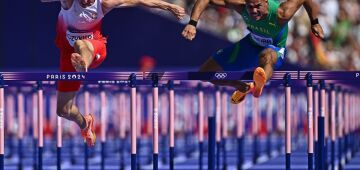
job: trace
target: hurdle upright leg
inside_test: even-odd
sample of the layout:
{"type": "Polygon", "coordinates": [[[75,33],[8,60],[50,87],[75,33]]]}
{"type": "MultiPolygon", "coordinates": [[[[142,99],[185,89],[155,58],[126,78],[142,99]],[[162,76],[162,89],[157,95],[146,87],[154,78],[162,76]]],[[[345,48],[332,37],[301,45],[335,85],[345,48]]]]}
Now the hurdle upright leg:
{"type": "Polygon", "coordinates": [[[202,170],[203,168],[203,148],[204,128],[204,94],[202,90],[202,86],[201,83],[199,83],[197,88],[198,90],[198,103],[199,113],[198,118],[199,124],[198,122],[199,136],[199,170],[202,170]]]}
{"type": "Polygon", "coordinates": [[[286,152],[286,170],[290,170],[291,168],[291,89],[290,85],[291,75],[288,73],[286,73],[285,77],[284,75],[285,87],[285,126],[286,134],[285,132],[286,146],[285,150],[286,152]]]}
{"type": "Polygon", "coordinates": [[[4,84],[3,77],[0,73],[0,170],[4,170],[4,84]]]}
{"type": "Polygon", "coordinates": [[[131,130],[130,128],[131,138],[131,170],[137,170],[137,155],[136,157],[137,151],[137,134],[136,136],[137,130],[137,125],[136,121],[137,121],[136,115],[137,117],[136,106],[136,76],[135,74],[131,74],[130,78],[131,96],[131,109],[130,124],[131,130]]]}
{"type": "Polygon", "coordinates": [[[168,83],[169,97],[169,121],[170,119],[169,128],[169,135],[170,139],[169,140],[169,158],[170,156],[169,164],[169,168],[170,170],[174,170],[174,152],[175,138],[174,140],[175,134],[175,98],[174,89],[174,85],[173,81],[170,80],[168,83]]]}
{"type": "Polygon", "coordinates": [[[313,89],[312,80],[312,76],[309,72],[307,75],[307,103],[308,129],[308,170],[313,170],[314,160],[314,141],[313,118],[313,89]]]}

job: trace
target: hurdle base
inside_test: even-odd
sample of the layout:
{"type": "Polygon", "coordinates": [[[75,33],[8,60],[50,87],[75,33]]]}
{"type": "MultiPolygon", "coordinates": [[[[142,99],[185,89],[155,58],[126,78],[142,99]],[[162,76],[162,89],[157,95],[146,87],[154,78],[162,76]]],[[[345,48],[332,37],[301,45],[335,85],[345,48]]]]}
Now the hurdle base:
{"type": "Polygon", "coordinates": [[[227,156],[226,147],[226,143],[227,139],[225,138],[223,138],[222,141],[223,156],[223,170],[227,170],[227,156]]]}
{"type": "Polygon", "coordinates": [[[242,166],[244,162],[244,153],[243,155],[244,147],[244,137],[239,137],[241,138],[237,138],[238,148],[237,159],[238,157],[237,168],[238,170],[242,169],[242,166]]]}
{"type": "Polygon", "coordinates": [[[325,125],[325,121],[324,117],[320,116],[318,118],[318,138],[317,151],[318,155],[316,155],[318,158],[316,164],[317,165],[316,168],[319,169],[325,169],[326,164],[325,159],[326,159],[325,156],[325,129],[324,131],[325,125]]]}
{"type": "Polygon", "coordinates": [[[308,170],[313,170],[314,169],[313,164],[314,166],[314,154],[312,153],[308,153],[308,170]]]}
{"type": "Polygon", "coordinates": [[[335,141],[332,140],[331,143],[331,169],[335,169],[335,165],[336,167],[335,162],[335,141]]]}
{"type": "Polygon", "coordinates": [[[216,143],[216,149],[217,147],[216,154],[216,165],[217,169],[220,169],[220,157],[221,147],[221,143],[222,142],[218,141],[216,143]]]}
{"type": "Polygon", "coordinates": [[[57,147],[57,170],[61,170],[61,147],[57,147]]]}
{"type": "Polygon", "coordinates": [[[174,147],[170,147],[169,150],[169,154],[170,158],[169,163],[169,168],[170,170],[174,170],[174,147]]]}
{"type": "Polygon", "coordinates": [[[290,170],[291,168],[291,153],[286,153],[286,170],[290,170]]]}
{"type": "Polygon", "coordinates": [[[41,170],[43,169],[43,147],[38,147],[38,169],[41,170]]]}
{"type": "Polygon", "coordinates": [[[253,155],[252,160],[253,164],[257,164],[258,163],[258,159],[260,154],[259,153],[258,137],[258,135],[256,134],[254,135],[253,148],[253,155]]]}
{"type": "Polygon", "coordinates": [[[19,139],[18,142],[18,152],[19,158],[18,169],[21,170],[23,169],[23,158],[22,145],[23,141],[22,143],[22,139],[19,139]]]}
{"type": "Polygon", "coordinates": [[[237,164],[237,170],[243,170],[242,165],[237,164]]]}
{"type": "Polygon", "coordinates": [[[155,153],[153,155],[153,170],[158,170],[158,155],[159,154],[155,153]]]}
{"type": "Polygon", "coordinates": [[[271,150],[272,149],[271,146],[272,142],[271,144],[272,134],[272,133],[267,134],[269,135],[266,140],[266,152],[269,159],[272,157],[271,150]]]}
{"type": "Polygon", "coordinates": [[[202,170],[203,168],[203,142],[199,142],[199,170],[202,170]]]}
{"type": "Polygon", "coordinates": [[[85,151],[84,156],[84,162],[85,170],[86,170],[90,169],[88,167],[89,164],[88,163],[89,156],[88,151],[88,147],[86,143],[84,143],[84,153],[85,151]]]}
{"type": "Polygon", "coordinates": [[[105,142],[101,142],[101,169],[104,170],[105,168],[105,157],[106,159],[105,148],[106,146],[105,145],[106,143],[105,142]]]}
{"type": "Polygon", "coordinates": [[[136,168],[137,164],[137,155],[135,154],[131,154],[131,170],[137,170],[137,166],[136,168]]]}
{"type": "Polygon", "coordinates": [[[0,154],[0,170],[4,170],[4,154],[0,154]]]}
{"type": "Polygon", "coordinates": [[[214,170],[215,168],[215,145],[216,139],[215,134],[216,120],[214,116],[210,116],[211,117],[208,117],[209,134],[208,136],[209,140],[208,149],[208,169],[210,170],[214,170]]]}
{"type": "MultiPolygon", "coordinates": [[[[136,144],[137,142],[136,149],[137,147],[136,152],[139,153],[141,152],[140,148],[141,150],[141,141],[139,137],[137,137],[136,140],[137,141],[136,144]]],[[[137,166],[137,170],[140,170],[141,168],[140,161],[138,161],[136,162],[137,166]]],[[[137,154],[137,160],[140,160],[140,154],[137,154]]]]}

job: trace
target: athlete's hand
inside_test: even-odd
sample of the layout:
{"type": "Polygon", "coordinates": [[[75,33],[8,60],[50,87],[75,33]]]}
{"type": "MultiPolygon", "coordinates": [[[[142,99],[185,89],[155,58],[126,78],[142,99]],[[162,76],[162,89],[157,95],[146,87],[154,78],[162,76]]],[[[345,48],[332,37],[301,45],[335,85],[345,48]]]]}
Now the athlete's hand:
{"type": "Polygon", "coordinates": [[[324,33],[322,28],[320,24],[315,24],[311,26],[311,29],[314,35],[319,38],[323,40],[324,38],[324,33]]]}
{"type": "Polygon", "coordinates": [[[172,5],[170,5],[168,10],[173,13],[178,20],[182,20],[185,14],[185,12],[184,8],[180,7],[181,6],[170,4],[172,5]]]}
{"type": "Polygon", "coordinates": [[[196,27],[192,25],[188,24],[187,24],[182,33],[182,36],[188,40],[190,40],[190,41],[194,39],[196,34],[196,27]]]}

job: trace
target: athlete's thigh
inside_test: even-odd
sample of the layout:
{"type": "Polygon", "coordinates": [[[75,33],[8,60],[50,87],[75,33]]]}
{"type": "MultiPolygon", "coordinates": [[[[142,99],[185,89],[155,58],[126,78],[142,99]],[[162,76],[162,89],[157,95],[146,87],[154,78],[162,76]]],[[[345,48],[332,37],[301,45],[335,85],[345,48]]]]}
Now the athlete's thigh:
{"type": "Polygon", "coordinates": [[[91,45],[92,49],[93,56],[94,58],[90,66],[90,68],[95,68],[99,66],[106,58],[107,53],[106,48],[106,41],[101,39],[97,40],[98,39],[92,39],[90,40],[86,40],[87,44],[91,45]]]}
{"type": "Polygon", "coordinates": [[[258,66],[259,56],[260,53],[264,48],[253,44],[250,39],[250,36],[248,35],[238,42],[226,48],[218,50],[213,56],[214,60],[226,71],[239,71],[251,69],[258,66]]]}
{"type": "Polygon", "coordinates": [[[271,58],[274,69],[279,69],[282,65],[284,61],[284,59],[286,55],[286,48],[284,47],[279,47],[272,45],[270,45],[265,48],[267,49],[264,49],[264,51],[268,50],[270,51],[271,49],[271,53],[274,55],[270,55],[273,57],[271,58]]]}
{"type": "Polygon", "coordinates": [[[199,72],[203,72],[218,71],[223,71],[223,69],[217,62],[213,57],[208,58],[205,62],[205,63],[202,64],[199,69],[199,72]]]}

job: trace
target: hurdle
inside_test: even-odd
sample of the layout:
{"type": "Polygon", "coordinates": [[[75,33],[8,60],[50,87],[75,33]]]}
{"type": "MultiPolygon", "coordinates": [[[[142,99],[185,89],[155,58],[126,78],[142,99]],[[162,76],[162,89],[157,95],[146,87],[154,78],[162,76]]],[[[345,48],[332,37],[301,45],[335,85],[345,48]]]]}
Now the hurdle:
{"type": "Polygon", "coordinates": [[[222,122],[221,120],[222,130],[222,140],[223,158],[223,165],[222,169],[228,169],[227,159],[227,155],[226,146],[228,135],[228,110],[227,106],[228,96],[226,90],[223,89],[223,91],[221,95],[221,116],[222,122]]]}
{"type": "Polygon", "coordinates": [[[334,84],[331,84],[330,91],[330,123],[331,121],[330,127],[331,145],[331,169],[335,169],[335,142],[336,138],[335,129],[336,122],[335,121],[335,99],[336,95],[335,88],[334,84]]]}
{"type": "Polygon", "coordinates": [[[171,80],[170,79],[168,83],[169,97],[169,122],[170,120],[169,127],[169,132],[170,136],[169,143],[169,153],[170,157],[169,164],[169,168],[170,170],[174,170],[174,159],[175,155],[174,152],[175,141],[174,137],[175,117],[175,101],[174,86],[174,82],[171,80]]]}
{"type": "Polygon", "coordinates": [[[339,136],[338,145],[338,165],[339,169],[342,170],[343,168],[343,156],[342,152],[343,146],[343,94],[340,86],[337,87],[338,95],[338,100],[337,117],[338,117],[337,121],[338,125],[338,138],[339,136]]]}
{"type": "Polygon", "coordinates": [[[36,87],[34,87],[33,92],[32,98],[33,104],[32,116],[33,130],[32,134],[33,136],[33,169],[37,169],[38,166],[37,161],[37,150],[38,132],[38,109],[37,102],[38,104],[37,98],[36,87]]]}
{"type": "Polygon", "coordinates": [[[244,133],[245,125],[245,105],[243,101],[242,103],[238,104],[236,108],[237,113],[238,112],[236,120],[237,124],[237,144],[238,148],[237,153],[238,158],[237,161],[237,168],[238,170],[242,169],[242,168],[244,161],[244,145],[245,137],[244,133]]]}
{"type": "Polygon", "coordinates": [[[308,130],[308,168],[309,170],[313,170],[314,160],[313,162],[314,156],[314,133],[313,126],[316,126],[314,125],[313,116],[313,98],[314,100],[313,93],[313,88],[312,75],[313,74],[309,73],[306,75],[307,85],[307,108],[308,130]]]}
{"type": "MultiPolygon", "coordinates": [[[[140,93],[136,93],[136,111],[137,115],[136,120],[137,127],[136,131],[137,130],[136,134],[137,138],[136,136],[137,143],[136,141],[137,147],[137,152],[140,153],[141,143],[140,136],[141,138],[141,112],[142,112],[141,108],[142,104],[141,95],[140,93]]],[[[137,159],[138,161],[139,160],[138,162],[137,160],[137,167],[139,169],[141,169],[140,163],[140,158],[140,154],[137,154],[137,159]]]]}
{"type": "Polygon", "coordinates": [[[159,127],[158,120],[158,100],[159,102],[158,95],[158,84],[159,78],[157,73],[151,75],[153,92],[153,168],[154,170],[158,170],[158,155],[159,153],[158,146],[159,130],[158,132],[159,127]]]}
{"type": "MultiPolygon", "coordinates": [[[[320,168],[325,166],[325,138],[324,134],[325,130],[325,80],[354,80],[351,82],[357,82],[360,80],[355,78],[355,72],[313,72],[313,80],[321,80],[320,87],[321,92],[320,99],[320,112],[318,127],[319,143],[316,158],[317,156],[320,160],[315,166],[320,168]]],[[[162,80],[212,80],[221,79],[212,73],[182,72],[165,72],[161,73],[139,72],[134,74],[134,79],[137,81],[150,81],[149,76],[155,78],[152,79],[154,88],[153,91],[154,96],[153,111],[154,129],[153,133],[156,133],[155,127],[157,126],[156,122],[157,112],[156,95],[157,81],[162,80]]],[[[4,84],[10,81],[38,81],[38,91],[37,95],[38,101],[38,138],[38,165],[42,170],[42,150],[43,144],[42,123],[43,111],[41,106],[43,101],[42,98],[41,81],[58,81],[56,80],[49,80],[49,73],[11,73],[1,72],[4,84]]],[[[284,71],[280,72],[274,72],[272,80],[283,80],[284,82],[286,94],[285,93],[286,103],[286,127],[288,127],[286,131],[286,169],[290,169],[291,153],[291,141],[290,116],[290,104],[291,86],[290,81],[304,80],[306,79],[304,75],[311,71],[294,71],[290,72],[284,71]]],[[[350,124],[346,123],[344,128],[345,134],[345,143],[352,145],[345,149],[345,152],[347,160],[351,157],[350,149],[354,147],[353,135],[348,132],[354,130],[353,123],[354,109],[349,109],[351,103],[356,100],[346,91],[344,105],[345,110],[344,114],[345,122],[351,122],[350,124]]],[[[72,77],[73,79],[90,81],[107,80],[107,79],[111,80],[128,81],[130,74],[126,73],[67,73],[64,75],[79,75],[79,77],[72,77]]],[[[226,73],[227,77],[222,79],[227,80],[233,80],[238,79],[247,80],[251,80],[251,72],[220,72],[222,73],[226,73]]],[[[209,140],[209,161],[208,168],[210,169],[214,168],[213,164],[215,161],[211,162],[212,157],[211,153],[215,147],[215,142],[213,146],[209,140]]],[[[154,145],[154,153],[153,158],[154,164],[154,169],[157,169],[157,160],[158,148],[154,145]]],[[[216,123],[215,118],[211,121],[210,117],[215,115],[209,114],[209,128],[216,123]]],[[[134,160],[136,168],[136,156],[133,161],[133,154],[136,154],[136,149],[132,149],[132,166],[134,160]]],[[[3,119],[1,107],[4,107],[2,103],[0,110],[0,119],[3,119]]],[[[311,115],[310,110],[311,106],[308,107],[308,114],[311,115]]],[[[155,134],[154,136],[154,144],[157,142],[155,134]]],[[[333,114],[333,105],[331,111],[330,118],[333,114]]],[[[341,84],[345,82],[338,81],[340,82],[334,82],[341,84]]],[[[209,138],[214,134],[216,133],[210,133],[209,138]]],[[[136,147],[136,136],[134,142],[136,147]]],[[[313,90],[308,89],[308,93],[313,90]]],[[[5,144],[2,140],[1,145],[5,144]]],[[[309,89],[312,85],[308,85],[309,89]]],[[[331,94],[331,100],[333,95],[331,94]]],[[[312,103],[310,100],[308,103],[312,103]]],[[[2,120],[0,120],[0,126],[2,120]]]]}
{"type": "Polygon", "coordinates": [[[136,78],[135,74],[131,74],[129,77],[130,84],[131,90],[131,114],[130,118],[131,128],[131,167],[132,170],[137,170],[137,158],[136,153],[137,155],[137,139],[136,141],[137,135],[136,136],[137,129],[136,121],[137,121],[136,115],[137,117],[136,106],[136,78]]]}
{"type": "Polygon", "coordinates": [[[120,153],[120,163],[119,165],[121,170],[124,170],[125,168],[125,158],[124,154],[125,146],[126,138],[125,140],[126,135],[126,131],[125,122],[127,122],[123,119],[120,118],[126,116],[125,111],[126,106],[125,101],[125,95],[124,93],[120,93],[118,94],[119,110],[119,119],[120,117],[119,123],[120,121],[119,127],[120,145],[120,149],[119,147],[120,153]]]}
{"type": "MultiPolygon", "coordinates": [[[[84,107],[85,113],[90,113],[90,93],[88,87],[88,86],[86,83],[83,88],[84,92],[84,105],[85,105],[84,107]]],[[[88,170],[89,168],[89,152],[88,154],[89,150],[88,147],[85,141],[84,144],[84,164],[85,170],[88,170]]],[[[59,122],[61,119],[62,118],[58,117],[58,127],[61,125],[61,121],[60,123],[60,125],[59,126],[59,122]]]]}
{"type": "Polygon", "coordinates": [[[0,169],[3,170],[4,170],[4,136],[5,132],[4,134],[4,79],[3,75],[0,75],[0,169]]]}
{"type": "Polygon", "coordinates": [[[272,121],[273,109],[273,101],[270,94],[269,96],[268,94],[267,98],[267,102],[266,117],[267,132],[266,147],[266,153],[269,159],[270,158],[272,157],[271,151],[272,139],[273,132],[272,134],[273,123],[272,121]]]}
{"type": "Polygon", "coordinates": [[[197,87],[198,95],[198,104],[199,102],[198,109],[198,113],[199,111],[198,118],[198,130],[199,150],[199,170],[202,170],[203,168],[203,149],[204,141],[203,143],[204,137],[204,93],[202,88],[202,84],[200,83],[199,82],[197,87]]]}

